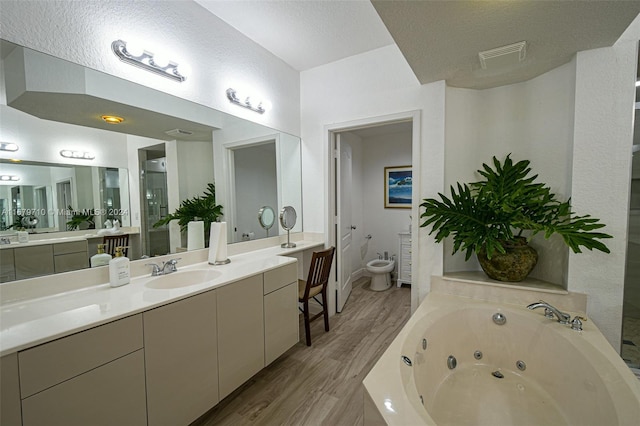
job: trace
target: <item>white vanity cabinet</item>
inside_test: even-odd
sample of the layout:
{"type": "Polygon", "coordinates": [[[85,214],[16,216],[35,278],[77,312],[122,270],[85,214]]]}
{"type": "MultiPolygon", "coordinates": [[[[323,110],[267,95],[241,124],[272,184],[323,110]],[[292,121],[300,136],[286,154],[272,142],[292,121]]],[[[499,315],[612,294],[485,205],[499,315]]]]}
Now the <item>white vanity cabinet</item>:
{"type": "Polygon", "coordinates": [[[218,378],[216,290],[212,290],[143,313],[148,420],[149,426],[164,425],[187,425],[218,403],[218,378]]]}
{"type": "Polygon", "coordinates": [[[401,232],[399,235],[398,267],[397,287],[399,287],[403,284],[411,284],[412,277],[411,276],[411,256],[412,252],[411,247],[411,238],[412,234],[408,232],[401,232]]]}
{"type": "Polygon", "coordinates": [[[264,317],[265,339],[265,366],[271,363],[299,341],[299,330],[298,319],[299,315],[298,304],[297,264],[293,263],[264,273],[264,317]]]}
{"type": "Polygon", "coordinates": [[[29,349],[18,352],[20,391],[22,402],[22,421],[24,426],[37,425],[73,425],[77,424],[106,425],[122,424],[133,425],[146,425],[144,362],[141,315],[135,315],[29,349]]]}
{"type": "Polygon", "coordinates": [[[218,357],[219,367],[219,394],[221,400],[250,378],[264,367],[264,324],[263,291],[263,273],[217,288],[218,357]]]}
{"type": "Polygon", "coordinates": [[[265,271],[257,269],[254,275],[226,283],[199,294],[187,295],[183,298],[121,319],[4,356],[0,360],[0,424],[5,425],[143,425],[148,426],[189,424],[203,414],[298,342],[299,317],[297,307],[297,262],[280,265],[265,271]]]}

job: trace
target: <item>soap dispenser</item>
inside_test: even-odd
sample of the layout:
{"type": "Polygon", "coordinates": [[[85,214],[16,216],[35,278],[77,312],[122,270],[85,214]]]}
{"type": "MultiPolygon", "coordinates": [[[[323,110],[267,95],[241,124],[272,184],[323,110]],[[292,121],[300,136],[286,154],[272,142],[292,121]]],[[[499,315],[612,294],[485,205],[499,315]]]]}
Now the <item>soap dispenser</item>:
{"type": "Polygon", "coordinates": [[[110,287],[118,287],[130,283],[130,260],[123,255],[124,247],[116,247],[115,252],[115,257],[109,261],[109,269],[110,287]]]}
{"type": "Polygon", "coordinates": [[[95,267],[108,265],[112,258],[111,254],[105,253],[106,244],[97,244],[97,254],[93,255],[90,259],[90,265],[92,268],[95,267]]]}

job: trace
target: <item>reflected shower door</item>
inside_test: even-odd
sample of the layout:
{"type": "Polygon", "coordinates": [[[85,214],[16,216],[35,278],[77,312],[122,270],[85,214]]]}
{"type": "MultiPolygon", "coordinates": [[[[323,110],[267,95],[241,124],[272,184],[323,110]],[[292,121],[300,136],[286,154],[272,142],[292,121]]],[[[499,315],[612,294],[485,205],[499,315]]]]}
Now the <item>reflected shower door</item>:
{"type": "Polygon", "coordinates": [[[154,256],[167,254],[169,251],[169,234],[167,224],[154,229],[153,225],[168,214],[167,174],[165,164],[165,158],[157,158],[144,161],[141,173],[141,186],[144,196],[142,224],[143,238],[143,255],[154,256]]]}

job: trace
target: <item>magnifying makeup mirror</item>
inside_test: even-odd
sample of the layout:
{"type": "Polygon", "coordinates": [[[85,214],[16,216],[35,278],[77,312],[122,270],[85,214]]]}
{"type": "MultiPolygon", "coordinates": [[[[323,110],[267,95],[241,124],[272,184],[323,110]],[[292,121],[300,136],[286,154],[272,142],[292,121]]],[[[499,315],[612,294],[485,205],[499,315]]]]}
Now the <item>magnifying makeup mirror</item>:
{"type": "Polygon", "coordinates": [[[275,213],[273,209],[269,206],[264,206],[259,209],[258,216],[258,220],[262,228],[265,229],[267,238],[269,235],[269,229],[274,225],[275,219],[275,213]]]}
{"type": "Polygon", "coordinates": [[[290,230],[294,227],[296,222],[297,216],[295,209],[291,206],[284,206],[281,211],[279,216],[280,220],[280,223],[283,229],[287,230],[287,242],[280,245],[283,248],[292,248],[296,247],[296,244],[290,242],[290,230]]]}

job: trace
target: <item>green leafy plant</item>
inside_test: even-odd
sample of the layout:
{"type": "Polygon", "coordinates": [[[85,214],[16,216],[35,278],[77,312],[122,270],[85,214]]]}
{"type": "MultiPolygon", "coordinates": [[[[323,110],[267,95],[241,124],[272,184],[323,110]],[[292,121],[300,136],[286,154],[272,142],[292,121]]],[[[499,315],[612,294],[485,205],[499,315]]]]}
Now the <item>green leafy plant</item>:
{"type": "Polygon", "coordinates": [[[205,240],[208,240],[210,231],[210,223],[216,221],[218,217],[222,216],[222,206],[216,204],[215,191],[215,184],[209,183],[203,195],[194,197],[190,199],[183,200],[178,208],[175,212],[166,216],[153,224],[154,229],[167,224],[172,220],[177,219],[182,231],[186,231],[189,221],[200,220],[204,221],[205,229],[205,240]]]}
{"type": "Polygon", "coordinates": [[[484,247],[489,259],[496,252],[505,253],[504,244],[517,244],[523,238],[523,231],[531,231],[529,239],[542,231],[546,239],[555,233],[561,235],[565,243],[576,253],[581,253],[581,247],[591,250],[596,249],[609,254],[610,250],[599,240],[613,237],[607,234],[595,231],[606,226],[589,215],[577,216],[571,211],[570,200],[561,203],[545,184],[535,182],[537,175],[530,176],[529,161],[524,160],[514,163],[508,154],[503,164],[493,156],[493,168],[486,164],[478,172],[485,180],[467,184],[456,183],[457,188],[451,187],[451,199],[440,193],[440,199],[424,199],[420,206],[425,209],[421,216],[424,220],[420,227],[432,226],[431,234],[435,233],[435,241],[440,242],[451,234],[453,238],[453,253],[463,251],[467,260],[484,247]]]}
{"type": "Polygon", "coordinates": [[[78,229],[86,222],[88,225],[88,229],[95,229],[95,223],[94,219],[95,213],[93,209],[88,210],[76,211],[75,212],[69,204],[68,209],[71,214],[71,219],[66,224],[68,231],[73,231],[78,229]]]}

